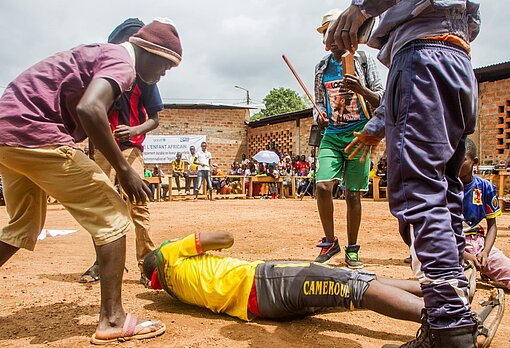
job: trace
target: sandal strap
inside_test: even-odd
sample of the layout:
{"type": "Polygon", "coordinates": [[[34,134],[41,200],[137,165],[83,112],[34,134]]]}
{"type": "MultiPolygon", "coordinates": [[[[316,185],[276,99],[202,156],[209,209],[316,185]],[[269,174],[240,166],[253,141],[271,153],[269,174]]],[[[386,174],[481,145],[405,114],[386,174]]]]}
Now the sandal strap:
{"type": "Polygon", "coordinates": [[[134,335],[138,320],[137,317],[128,313],[125,320],[122,332],[121,337],[130,337],[134,335]]]}

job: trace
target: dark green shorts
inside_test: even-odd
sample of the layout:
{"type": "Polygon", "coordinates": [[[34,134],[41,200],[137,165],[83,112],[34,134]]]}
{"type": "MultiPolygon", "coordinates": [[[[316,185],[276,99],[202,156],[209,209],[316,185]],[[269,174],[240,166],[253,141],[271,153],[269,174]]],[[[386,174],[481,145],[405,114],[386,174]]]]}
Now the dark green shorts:
{"type": "Polygon", "coordinates": [[[318,157],[318,167],[316,175],[317,182],[325,181],[338,180],[350,191],[367,191],[368,187],[370,166],[370,160],[367,155],[367,160],[363,163],[358,162],[363,152],[360,151],[356,157],[352,160],[347,159],[349,155],[343,151],[347,146],[355,137],[352,132],[338,134],[324,134],[319,150],[318,157]]]}

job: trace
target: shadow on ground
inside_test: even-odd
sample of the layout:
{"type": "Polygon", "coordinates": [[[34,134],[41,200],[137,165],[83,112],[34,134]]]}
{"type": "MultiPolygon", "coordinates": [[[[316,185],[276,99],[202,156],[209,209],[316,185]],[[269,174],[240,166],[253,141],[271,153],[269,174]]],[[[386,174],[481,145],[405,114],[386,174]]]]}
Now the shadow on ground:
{"type": "Polygon", "coordinates": [[[9,315],[0,317],[0,321],[2,329],[0,332],[0,341],[24,338],[32,338],[30,344],[42,344],[46,342],[53,342],[66,339],[77,336],[89,336],[95,332],[96,324],[84,324],[80,323],[80,316],[93,316],[96,323],[99,310],[99,306],[95,305],[81,306],[71,303],[55,303],[50,305],[32,307],[20,309],[16,312],[9,315]]]}
{"type": "MultiPolygon", "coordinates": [[[[331,346],[332,342],[338,339],[341,335],[348,334],[368,337],[380,340],[405,342],[415,338],[411,335],[396,334],[372,330],[367,327],[349,323],[345,323],[312,316],[288,321],[257,320],[253,323],[247,323],[235,318],[230,317],[224,314],[216,314],[207,309],[183,303],[171,297],[163,291],[154,291],[138,294],[136,298],[153,301],[143,307],[148,310],[164,313],[177,313],[203,319],[220,319],[227,324],[219,330],[223,336],[235,341],[246,342],[255,347],[273,347],[279,344],[286,345],[290,340],[293,345],[304,347],[331,346]],[[268,328],[275,327],[274,332],[268,328]]],[[[342,347],[363,347],[359,342],[341,337],[342,347]]]]}

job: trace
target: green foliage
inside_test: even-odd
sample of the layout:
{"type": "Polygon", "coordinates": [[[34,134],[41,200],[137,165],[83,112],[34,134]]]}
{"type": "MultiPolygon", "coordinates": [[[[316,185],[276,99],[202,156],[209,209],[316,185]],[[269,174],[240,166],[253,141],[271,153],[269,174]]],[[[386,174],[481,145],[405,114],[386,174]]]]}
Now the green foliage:
{"type": "Polygon", "coordinates": [[[287,113],[302,110],[307,108],[308,106],[305,102],[303,97],[299,96],[299,94],[293,90],[286,88],[281,87],[279,88],[273,88],[263,100],[265,107],[260,113],[254,114],[251,118],[252,121],[265,117],[287,113]]]}
{"type": "Polygon", "coordinates": [[[253,114],[250,118],[251,121],[255,121],[260,119],[264,117],[265,117],[263,113],[262,115],[262,112],[258,112],[258,113],[253,114]]]}

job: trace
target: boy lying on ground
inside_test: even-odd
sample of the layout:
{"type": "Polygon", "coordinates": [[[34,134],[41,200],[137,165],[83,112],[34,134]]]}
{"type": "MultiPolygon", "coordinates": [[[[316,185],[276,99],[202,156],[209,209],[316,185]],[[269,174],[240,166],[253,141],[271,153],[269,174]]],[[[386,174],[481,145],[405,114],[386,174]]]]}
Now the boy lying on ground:
{"type": "MultiPolygon", "coordinates": [[[[304,262],[268,262],[258,261],[250,262],[228,257],[220,257],[205,252],[209,250],[219,250],[231,247],[235,241],[230,233],[195,233],[180,239],[165,242],[156,250],[145,256],[143,267],[144,274],[149,278],[153,289],[163,289],[172,296],[183,302],[207,308],[217,313],[224,313],[248,321],[256,317],[271,319],[278,319],[298,317],[314,313],[321,309],[329,307],[342,307],[347,309],[364,308],[398,319],[414,321],[424,325],[422,311],[424,307],[420,286],[417,281],[380,278],[370,272],[332,267],[324,264],[304,262]]],[[[487,313],[502,309],[504,301],[500,303],[493,297],[492,309],[487,313]]],[[[486,343],[492,339],[495,329],[492,325],[487,336],[486,343]]]]}

